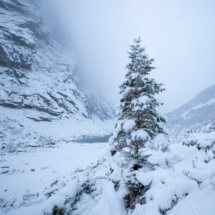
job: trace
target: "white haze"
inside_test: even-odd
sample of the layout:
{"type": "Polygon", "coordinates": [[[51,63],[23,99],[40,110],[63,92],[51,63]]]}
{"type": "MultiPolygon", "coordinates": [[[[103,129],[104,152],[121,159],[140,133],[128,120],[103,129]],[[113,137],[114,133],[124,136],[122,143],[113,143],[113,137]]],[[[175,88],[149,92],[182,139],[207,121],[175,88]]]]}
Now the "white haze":
{"type": "MultiPolygon", "coordinates": [[[[165,113],[171,111],[180,106],[194,97],[199,92],[214,84],[215,84],[215,19],[215,0],[176,0],[178,1],[166,0],[161,1],[155,0],[59,0],[55,0],[57,13],[60,15],[62,23],[68,35],[67,39],[70,45],[70,49],[76,53],[79,69],[82,74],[87,81],[89,88],[111,100],[112,102],[117,103],[119,98],[118,91],[118,87],[122,82],[126,73],[125,66],[128,62],[127,53],[129,50],[129,45],[133,43],[133,39],[140,36],[150,58],[155,58],[155,67],[158,68],[151,73],[156,80],[165,84],[166,91],[160,95],[165,104],[161,111],[165,113]]],[[[52,4],[53,0],[49,0],[52,4]]]]}

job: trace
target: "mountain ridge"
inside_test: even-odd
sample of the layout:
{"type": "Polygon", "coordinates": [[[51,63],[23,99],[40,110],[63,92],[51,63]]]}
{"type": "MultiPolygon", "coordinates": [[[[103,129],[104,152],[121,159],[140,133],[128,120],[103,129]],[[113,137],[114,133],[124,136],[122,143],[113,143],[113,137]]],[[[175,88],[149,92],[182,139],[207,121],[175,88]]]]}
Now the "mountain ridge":
{"type": "Polygon", "coordinates": [[[168,118],[170,125],[175,124],[179,125],[184,128],[192,127],[196,128],[200,126],[205,123],[211,123],[215,122],[215,84],[200,92],[192,99],[180,107],[175,110],[171,112],[166,114],[168,118]]]}

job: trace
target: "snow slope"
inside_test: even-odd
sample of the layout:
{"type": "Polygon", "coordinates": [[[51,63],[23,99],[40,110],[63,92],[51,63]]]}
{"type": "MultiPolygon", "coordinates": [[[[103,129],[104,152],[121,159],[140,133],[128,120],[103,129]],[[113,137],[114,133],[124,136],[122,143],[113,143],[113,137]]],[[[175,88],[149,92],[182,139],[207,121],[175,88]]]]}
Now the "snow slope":
{"type": "Polygon", "coordinates": [[[172,112],[167,114],[168,120],[170,125],[168,126],[170,127],[173,125],[177,124],[178,125],[182,128],[195,128],[193,129],[199,128],[205,123],[214,123],[215,119],[215,85],[212,86],[199,93],[196,97],[177,109],[172,112]]]}
{"type": "Polygon", "coordinates": [[[27,153],[23,152],[5,155],[1,155],[0,164],[1,173],[0,178],[0,196],[1,214],[11,211],[12,214],[29,214],[40,214],[41,208],[38,204],[42,204],[48,200],[50,196],[54,196],[60,190],[71,183],[72,173],[76,168],[85,168],[92,162],[96,162],[104,153],[107,149],[107,145],[102,143],[88,144],[83,144],[59,142],[54,145],[52,145],[48,148],[33,149],[27,153]],[[28,207],[36,204],[37,209],[32,210],[28,207]],[[28,210],[24,213],[20,211],[25,210],[26,206],[28,210]],[[21,207],[18,211],[17,209],[21,207]]]}
{"type": "Polygon", "coordinates": [[[210,215],[214,215],[215,205],[215,129],[200,133],[194,133],[179,143],[171,143],[168,151],[163,152],[159,150],[146,150],[145,154],[151,154],[149,161],[155,164],[154,170],[146,168],[139,169],[138,171],[130,171],[129,166],[119,152],[112,157],[109,152],[109,146],[105,144],[68,144],[60,142],[56,144],[55,148],[35,149],[28,154],[20,153],[1,156],[2,175],[0,181],[4,185],[1,189],[1,209],[3,214],[17,215],[21,214],[38,215],[51,214],[54,206],[62,207],[64,211],[70,211],[70,214],[91,215],[115,215],[130,214],[134,215],[138,214],[151,215],[200,215],[205,214],[210,215]],[[144,204],[137,200],[136,207],[132,210],[125,209],[125,203],[123,199],[129,192],[129,178],[135,176],[136,180],[147,188],[143,193],[141,198],[144,204]],[[206,142],[212,147],[207,150],[198,148],[198,144],[189,147],[185,144],[193,140],[198,140],[200,144],[206,142]],[[81,189],[85,186],[88,188],[85,194],[81,189]]]}

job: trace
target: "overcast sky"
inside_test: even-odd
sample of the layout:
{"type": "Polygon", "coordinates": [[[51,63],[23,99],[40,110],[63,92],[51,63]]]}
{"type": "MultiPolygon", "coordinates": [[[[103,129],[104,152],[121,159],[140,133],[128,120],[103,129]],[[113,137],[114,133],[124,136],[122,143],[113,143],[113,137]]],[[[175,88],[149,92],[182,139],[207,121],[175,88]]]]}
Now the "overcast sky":
{"type": "Polygon", "coordinates": [[[57,5],[58,12],[62,19],[62,22],[69,36],[67,38],[76,56],[80,70],[92,89],[100,93],[115,103],[118,103],[118,87],[122,82],[126,73],[125,65],[129,62],[128,57],[129,45],[133,43],[133,39],[140,36],[142,40],[142,45],[146,47],[146,51],[151,58],[155,58],[154,64],[157,69],[152,71],[152,75],[157,81],[165,84],[166,91],[159,96],[165,101],[161,112],[166,113],[175,109],[182,105],[191,99],[199,92],[214,84],[215,84],[215,0],[153,0],[55,0],[57,5]]]}

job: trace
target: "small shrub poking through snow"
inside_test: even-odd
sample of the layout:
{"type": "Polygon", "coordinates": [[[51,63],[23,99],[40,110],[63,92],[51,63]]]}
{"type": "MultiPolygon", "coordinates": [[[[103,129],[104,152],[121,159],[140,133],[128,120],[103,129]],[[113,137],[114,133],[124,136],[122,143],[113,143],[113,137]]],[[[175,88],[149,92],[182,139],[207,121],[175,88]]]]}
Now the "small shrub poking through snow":
{"type": "Polygon", "coordinates": [[[67,210],[63,207],[54,206],[52,215],[69,215],[69,213],[65,211],[67,210]]]}
{"type": "Polygon", "coordinates": [[[128,193],[124,196],[124,200],[125,208],[128,209],[134,209],[136,204],[139,203],[140,205],[145,204],[145,197],[143,197],[146,191],[147,192],[150,188],[151,182],[148,186],[144,186],[143,184],[138,181],[135,174],[131,174],[133,175],[126,176],[126,182],[125,182],[128,189],[128,193]]]}
{"type": "Polygon", "coordinates": [[[159,208],[159,210],[160,214],[165,215],[166,215],[168,211],[169,211],[174,207],[177,205],[179,199],[176,194],[175,196],[174,194],[174,199],[172,199],[171,204],[169,208],[163,208],[165,209],[159,208]]]}
{"type": "Polygon", "coordinates": [[[119,188],[120,186],[120,180],[112,180],[112,183],[114,184],[114,188],[116,192],[119,188]]]}

